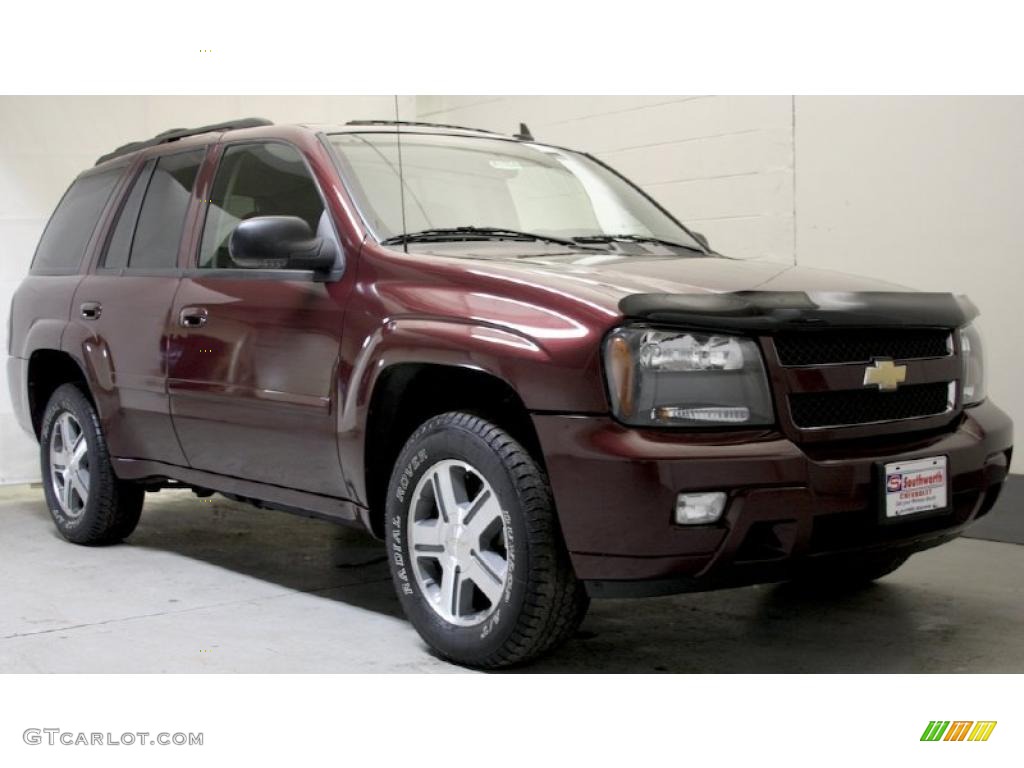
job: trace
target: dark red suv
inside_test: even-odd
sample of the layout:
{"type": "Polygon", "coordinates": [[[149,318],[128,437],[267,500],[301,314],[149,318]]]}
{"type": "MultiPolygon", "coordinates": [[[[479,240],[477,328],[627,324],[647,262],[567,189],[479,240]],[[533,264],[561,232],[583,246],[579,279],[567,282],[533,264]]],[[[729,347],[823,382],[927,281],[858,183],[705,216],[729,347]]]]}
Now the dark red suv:
{"type": "Polygon", "coordinates": [[[97,545],[126,538],[139,520],[145,490],[181,486],[362,527],[385,540],[399,600],[416,629],[441,655],[472,666],[495,667],[529,659],[566,639],[582,621],[590,597],[657,594],[794,578],[850,583],[884,576],[916,551],[950,540],[993,506],[1011,461],[1011,422],[985,395],[981,347],[970,302],[952,295],[915,293],[851,276],[724,258],[631,183],[593,157],[533,140],[445,126],[365,121],[336,128],[278,126],[256,119],[167,133],[110,153],[76,179],[52,216],[12,306],[9,377],[20,422],[39,440],[46,501],[61,533],[72,542],[97,545]]]}

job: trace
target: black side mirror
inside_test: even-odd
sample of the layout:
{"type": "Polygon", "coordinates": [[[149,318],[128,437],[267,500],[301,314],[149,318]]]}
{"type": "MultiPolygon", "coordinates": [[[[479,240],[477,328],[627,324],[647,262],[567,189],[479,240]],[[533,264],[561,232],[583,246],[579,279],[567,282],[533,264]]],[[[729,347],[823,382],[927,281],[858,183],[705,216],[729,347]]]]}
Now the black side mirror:
{"type": "Polygon", "coordinates": [[[337,264],[337,246],[332,239],[315,237],[311,228],[303,219],[293,216],[261,216],[244,220],[237,225],[230,236],[228,247],[230,258],[237,266],[248,269],[294,269],[311,270],[318,273],[330,273],[337,264]]]}
{"type": "Polygon", "coordinates": [[[702,233],[691,230],[690,229],[690,233],[698,242],[704,249],[709,251],[711,250],[708,239],[702,233]]]}

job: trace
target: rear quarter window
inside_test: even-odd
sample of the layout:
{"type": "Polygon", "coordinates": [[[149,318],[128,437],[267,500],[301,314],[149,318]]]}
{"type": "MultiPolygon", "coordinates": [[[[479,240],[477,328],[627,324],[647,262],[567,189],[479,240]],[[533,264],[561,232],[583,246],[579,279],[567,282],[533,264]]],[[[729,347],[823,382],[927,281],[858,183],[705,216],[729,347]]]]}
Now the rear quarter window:
{"type": "Polygon", "coordinates": [[[86,249],[105,206],[123,170],[122,166],[80,176],[72,183],[49,220],[36,250],[31,269],[32,273],[51,274],[72,274],[78,272],[86,249]]]}

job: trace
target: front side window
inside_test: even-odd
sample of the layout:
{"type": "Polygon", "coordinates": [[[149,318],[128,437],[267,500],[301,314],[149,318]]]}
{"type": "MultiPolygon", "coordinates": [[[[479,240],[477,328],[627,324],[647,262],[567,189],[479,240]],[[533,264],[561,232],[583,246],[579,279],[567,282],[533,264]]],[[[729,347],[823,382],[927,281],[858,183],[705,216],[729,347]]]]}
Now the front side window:
{"type": "Polygon", "coordinates": [[[381,242],[405,233],[468,227],[514,230],[566,239],[616,237],[654,238],[697,250],[701,248],[683,228],[625,180],[582,154],[534,143],[474,137],[408,133],[334,133],[328,137],[341,162],[341,167],[367,223],[381,242]],[[399,164],[405,190],[399,187],[399,164]]]}
{"type": "Polygon", "coordinates": [[[318,237],[330,237],[330,223],[317,187],[297,149],[287,144],[269,142],[233,145],[226,148],[219,164],[204,225],[199,261],[199,268],[235,269],[245,266],[232,261],[229,245],[234,228],[243,220],[259,216],[293,216],[303,220],[318,237]]]}
{"type": "Polygon", "coordinates": [[[197,174],[205,154],[205,148],[160,157],[149,179],[130,250],[128,269],[171,269],[177,267],[177,257],[185,219],[197,174]]]}
{"type": "Polygon", "coordinates": [[[32,267],[33,271],[52,273],[74,273],[78,271],[86,249],[103,210],[123,170],[122,166],[80,176],[74,181],[58,205],[48,223],[37,248],[32,267]]]}

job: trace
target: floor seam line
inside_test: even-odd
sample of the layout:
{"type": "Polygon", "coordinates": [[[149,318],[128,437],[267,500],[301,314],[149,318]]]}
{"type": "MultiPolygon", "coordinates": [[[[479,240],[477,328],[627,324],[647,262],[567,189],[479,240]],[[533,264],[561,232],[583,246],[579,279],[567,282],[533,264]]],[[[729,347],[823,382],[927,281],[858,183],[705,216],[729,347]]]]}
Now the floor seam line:
{"type": "Polygon", "coordinates": [[[31,637],[65,631],[71,631],[86,628],[163,616],[168,616],[188,613],[200,610],[222,608],[250,603],[255,603],[306,594],[316,594],[330,591],[341,588],[362,586],[390,581],[389,577],[383,579],[321,587],[308,590],[296,590],[281,594],[198,606],[178,610],[166,611],[115,618],[110,619],[30,632],[16,633],[0,637],[1,641],[31,637]]]}

